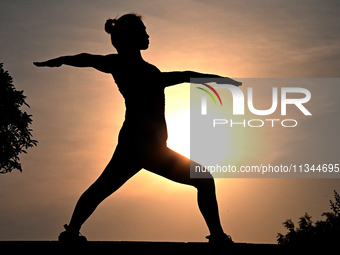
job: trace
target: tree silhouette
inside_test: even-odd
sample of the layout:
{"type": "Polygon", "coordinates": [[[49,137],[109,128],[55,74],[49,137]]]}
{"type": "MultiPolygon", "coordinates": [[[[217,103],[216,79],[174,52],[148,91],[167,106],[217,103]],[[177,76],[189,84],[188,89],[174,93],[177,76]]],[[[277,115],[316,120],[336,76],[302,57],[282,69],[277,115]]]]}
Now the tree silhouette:
{"type": "Polygon", "coordinates": [[[19,108],[23,105],[30,106],[25,102],[26,96],[23,95],[23,91],[17,91],[12,83],[13,83],[13,79],[8,72],[3,69],[3,63],[0,63],[0,173],[6,173],[10,172],[14,169],[18,169],[21,173],[22,169],[18,155],[21,153],[27,153],[26,149],[37,145],[37,141],[32,139],[31,129],[28,127],[32,122],[32,115],[28,115],[26,112],[22,112],[19,108]]]}
{"type": "Polygon", "coordinates": [[[295,246],[301,246],[310,247],[321,246],[335,252],[335,251],[339,252],[339,247],[338,243],[340,239],[340,195],[334,190],[335,203],[330,199],[330,204],[331,212],[325,212],[321,215],[326,217],[326,220],[313,223],[311,216],[306,213],[302,216],[298,223],[299,225],[296,229],[291,219],[286,220],[283,224],[288,231],[285,235],[278,233],[277,240],[279,244],[295,246]]]}

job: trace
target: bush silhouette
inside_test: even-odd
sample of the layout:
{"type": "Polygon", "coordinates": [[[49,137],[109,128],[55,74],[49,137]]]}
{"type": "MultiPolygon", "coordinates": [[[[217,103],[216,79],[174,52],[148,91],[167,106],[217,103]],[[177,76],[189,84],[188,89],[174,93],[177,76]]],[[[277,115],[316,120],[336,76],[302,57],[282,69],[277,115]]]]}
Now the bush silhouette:
{"type": "Polygon", "coordinates": [[[330,199],[330,204],[331,212],[325,212],[321,214],[327,218],[322,221],[316,221],[314,224],[311,219],[312,217],[306,213],[300,219],[298,223],[298,227],[295,228],[294,224],[291,219],[286,220],[283,224],[288,231],[285,235],[278,233],[277,238],[278,243],[284,245],[301,246],[310,247],[321,246],[335,251],[336,247],[338,247],[338,242],[340,239],[340,196],[334,189],[334,193],[335,203],[330,199]]]}
{"type": "Polygon", "coordinates": [[[6,173],[10,172],[14,169],[22,170],[18,155],[21,153],[27,153],[26,149],[37,145],[37,141],[32,139],[31,129],[28,127],[32,122],[32,115],[28,115],[26,112],[22,112],[19,108],[23,105],[29,106],[25,101],[26,97],[23,93],[23,91],[17,91],[13,84],[13,79],[8,72],[3,69],[3,64],[0,62],[0,173],[6,173]]]}

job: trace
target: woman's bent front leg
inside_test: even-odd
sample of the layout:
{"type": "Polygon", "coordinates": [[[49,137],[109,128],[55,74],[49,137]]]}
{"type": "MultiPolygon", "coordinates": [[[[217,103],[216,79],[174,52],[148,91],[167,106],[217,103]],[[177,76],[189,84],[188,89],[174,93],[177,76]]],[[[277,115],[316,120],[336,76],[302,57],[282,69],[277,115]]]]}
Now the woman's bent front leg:
{"type": "Polygon", "coordinates": [[[219,235],[224,233],[220,221],[216,196],[214,180],[210,173],[206,173],[205,178],[190,178],[190,164],[195,165],[199,165],[198,164],[166,147],[163,147],[152,152],[144,156],[143,165],[144,168],[152,172],[176,182],[193,186],[197,189],[197,199],[199,208],[205,220],[211,234],[212,235],[219,235]]]}

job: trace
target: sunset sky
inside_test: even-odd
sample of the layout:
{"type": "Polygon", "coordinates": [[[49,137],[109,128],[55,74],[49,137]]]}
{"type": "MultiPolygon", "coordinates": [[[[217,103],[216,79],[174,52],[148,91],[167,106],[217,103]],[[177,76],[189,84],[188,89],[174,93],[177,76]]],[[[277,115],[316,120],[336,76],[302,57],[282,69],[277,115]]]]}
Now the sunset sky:
{"type": "MultiPolygon", "coordinates": [[[[56,240],[64,225],[68,223],[78,198],[99,175],[110,159],[117,142],[118,133],[124,119],[124,101],[111,76],[89,68],[84,69],[65,66],[58,68],[37,68],[32,63],[64,55],[72,55],[84,52],[103,55],[117,52],[110,43],[110,36],[103,30],[106,19],[132,12],[142,14],[150,39],[150,48],[142,53],[145,60],[157,66],[161,71],[190,70],[238,78],[338,78],[340,63],[340,3],[336,0],[287,1],[283,0],[214,0],[116,1],[112,0],[84,1],[1,0],[0,13],[0,61],[14,79],[14,84],[18,90],[24,90],[30,108],[22,108],[33,116],[33,136],[40,144],[21,157],[23,172],[16,171],[0,176],[0,240],[56,240]]],[[[101,204],[80,231],[90,240],[205,241],[205,236],[209,234],[196,203],[196,192],[194,188],[174,183],[143,170],[101,204]]],[[[216,184],[222,224],[226,232],[237,242],[260,243],[276,243],[277,232],[287,233],[281,223],[290,218],[296,223],[299,217],[308,212],[314,220],[322,220],[321,213],[330,210],[329,200],[333,198],[333,190],[340,192],[340,179],[284,179],[216,178],[216,184]]],[[[265,157],[273,163],[303,160],[307,164],[318,156],[332,161],[340,149],[337,132],[340,128],[339,115],[339,88],[321,86],[313,87],[310,107],[314,118],[303,123],[305,128],[294,134],[252,136],[263,153],[258,157],[265,157]],[[287,135],[293,135],[288,141],[287,135]]],[[[169,131],[168,147],[189,156],[189,125],[190,95],[189,84],[182,84],[166,89],[166,115],[169,131]]],[[[233,140],[245,143],[240,136],[234,135],[233,140]]],[[[239,160],[246,160],[245,153],[236,155],[239,160]]]]}

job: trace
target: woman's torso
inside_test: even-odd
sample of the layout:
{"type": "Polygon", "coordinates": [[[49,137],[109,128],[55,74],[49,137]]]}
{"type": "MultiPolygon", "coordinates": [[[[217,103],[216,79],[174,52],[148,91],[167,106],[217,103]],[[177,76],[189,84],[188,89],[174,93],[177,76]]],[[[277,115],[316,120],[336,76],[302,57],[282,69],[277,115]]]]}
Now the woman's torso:
{"type": "Polygon", "coordinates": [[[125,100],[126,110],[125,120],[119,136],[119,142],[134,142],[142,144],[152,144],[157,145],[166,143],[167,133],[165,118],[164,114],[165,110],[165,103],[164,86],[162,86],[160,76],[161,72],[158,68],[142,60],[136,62],[120,60],[115,69],[111,72],[119,89],[125,100]]]}

